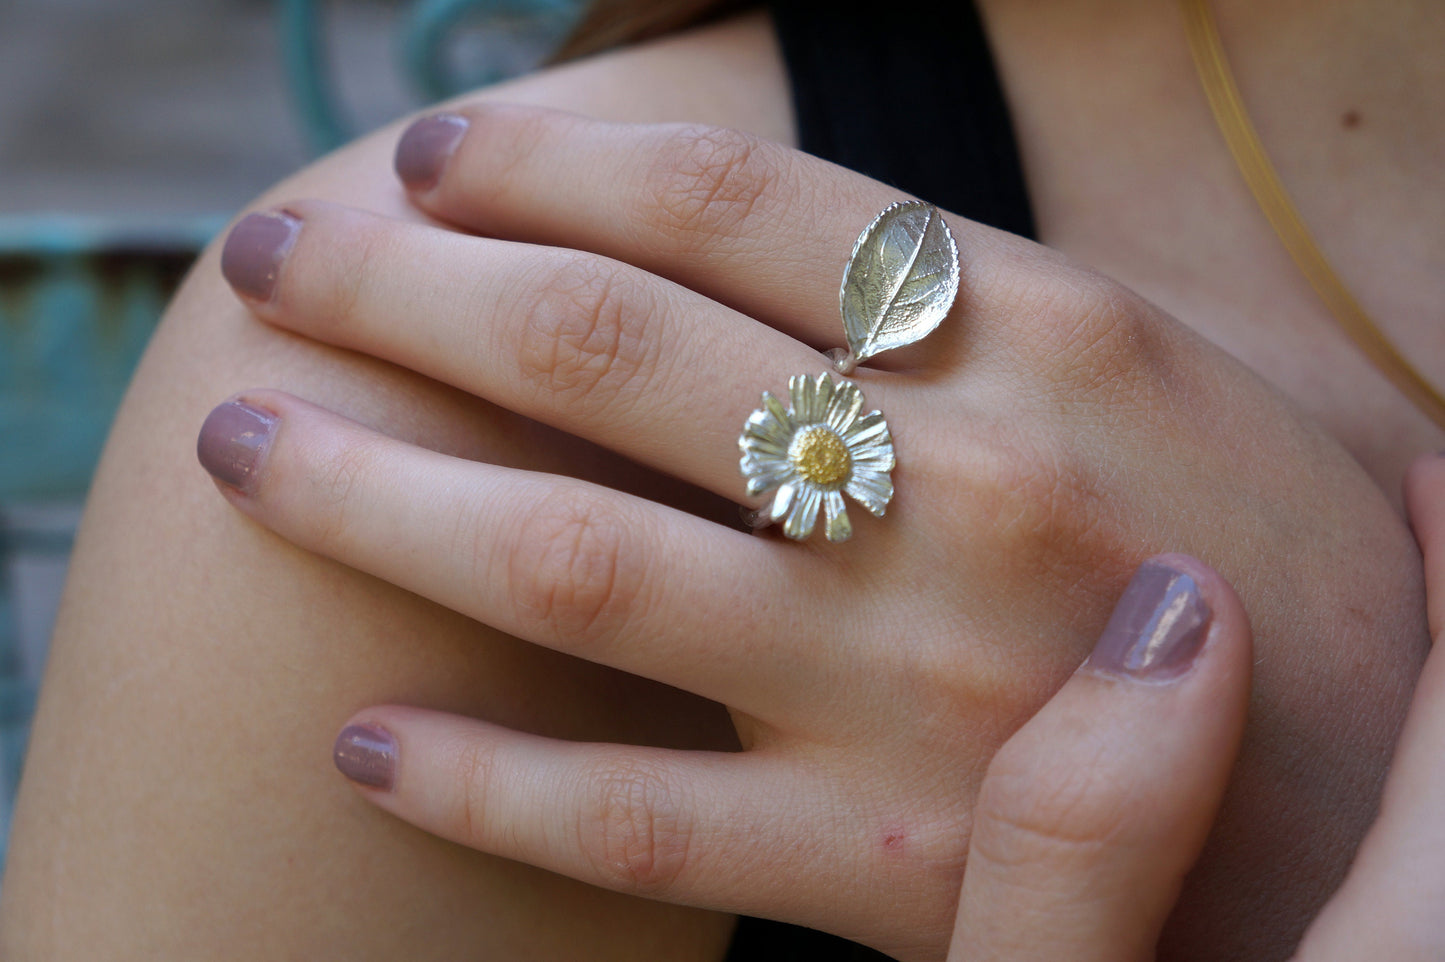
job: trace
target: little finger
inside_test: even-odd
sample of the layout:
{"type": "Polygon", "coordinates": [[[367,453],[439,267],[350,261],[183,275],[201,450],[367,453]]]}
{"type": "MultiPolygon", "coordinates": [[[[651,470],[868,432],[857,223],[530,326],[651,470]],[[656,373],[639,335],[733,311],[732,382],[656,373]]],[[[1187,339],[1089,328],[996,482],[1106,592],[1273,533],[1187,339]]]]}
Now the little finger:
{"type": "Polygon", "coordinates": [[[554,871],[594,885],[635,895],[718,910],[802,921],[809,913],[797,896],[820,866],[844,879],[856,874],[831,847],[828,833],[809,800],[822,793],[794,764],[756,752],[732,753],[688,752],[647,747],[566,742],[518,732],[473,719],[412,708],[384,706],[364,710],[343,729],[334,746],[334,762],[370,802],[427,831],[466,846],[554,871]]]}

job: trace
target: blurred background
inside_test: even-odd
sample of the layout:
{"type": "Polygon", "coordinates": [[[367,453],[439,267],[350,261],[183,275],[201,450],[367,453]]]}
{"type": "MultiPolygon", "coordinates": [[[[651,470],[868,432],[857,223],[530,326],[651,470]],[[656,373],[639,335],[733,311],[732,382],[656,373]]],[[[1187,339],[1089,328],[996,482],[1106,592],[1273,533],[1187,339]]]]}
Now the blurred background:
{"type": "Polygon", "coordinates": [[[0,865],[31,712],[81,503],[111,417],[158,315],[197,252],[247,200],[280,178],[343,141],[446,95],[527,71],[541,62],[573,23],[579,0],[0,0],[0,865]]]}

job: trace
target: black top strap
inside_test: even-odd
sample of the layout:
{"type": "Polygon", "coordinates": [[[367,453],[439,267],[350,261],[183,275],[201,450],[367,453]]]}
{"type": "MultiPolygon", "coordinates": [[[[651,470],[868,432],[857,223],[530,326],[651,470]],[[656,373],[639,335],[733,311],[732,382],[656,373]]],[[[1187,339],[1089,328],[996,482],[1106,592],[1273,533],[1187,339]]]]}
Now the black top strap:
{"type": "Polygon", "coordinates": [[[1036,234],[1014,134],[983,26],[973,3],[966,0],[925,5],[926,17],[857,16],[854,11],[887,9],[887,5],[840,4],[834,0],[772,0],[776,30],[791,79],[800,143],[803,150],[893,185],[952,212],[1026,237],[1036,234]]]}

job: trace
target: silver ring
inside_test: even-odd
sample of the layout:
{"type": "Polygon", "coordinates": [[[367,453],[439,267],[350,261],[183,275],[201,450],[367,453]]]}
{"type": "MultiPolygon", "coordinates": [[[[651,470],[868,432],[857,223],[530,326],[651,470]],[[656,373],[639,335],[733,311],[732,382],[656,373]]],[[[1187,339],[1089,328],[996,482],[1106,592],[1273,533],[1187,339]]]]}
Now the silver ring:
{"type": "MultiPolygon", "coordinates": [[[[897,462],[889,427],[878,409],[860,416],[865,401],[860,387],[847,380],[837,382],[826,372],[815,377],[800,375],[789,378],[789,406],[764,391],[761,407],[750,415],[739,439],[741,472],[750,498],[773,493],[771,505],[751,514],[750,523],[781,522],[784,535],[798,541],[811,536],[821,510],[825,519],[825,535],[830,542],[846,541],[853,533],[842,494],[847,495],[881,518],[894,494],[890,473],[897,462]]],[[[956,243],[940,212],[934,206],[912,200],[887,206],[859,236],[846,266],[840,288],[840,311],[849,348],[827,352],[842,375],[879,353],[916,342],[931,333],[949,312],[958,290],[960,272],[956,243]]]]}
{"type": "Polygon", "coordinates": [[[812,534],[821,508],[825,518],[825,535],[830,542],[846,541],[853,533],[843,498],[844,492],[876,516],[882,516],[894,492],[890,474],[895,464],[893,442],[886,422],[878,409],[860,416],[864,403],[862,391],[850,381],[835,382],[826,371],[815,377],[801,375],[790,378],[788,407],[768,392],[763,393],[762,407],[752,413],[738,442],[742,453],[740,465],[750,498],[774,492],[772,503],[764,516],[773,523],[781,522],[784,535],[800,541],[812,534]]]}

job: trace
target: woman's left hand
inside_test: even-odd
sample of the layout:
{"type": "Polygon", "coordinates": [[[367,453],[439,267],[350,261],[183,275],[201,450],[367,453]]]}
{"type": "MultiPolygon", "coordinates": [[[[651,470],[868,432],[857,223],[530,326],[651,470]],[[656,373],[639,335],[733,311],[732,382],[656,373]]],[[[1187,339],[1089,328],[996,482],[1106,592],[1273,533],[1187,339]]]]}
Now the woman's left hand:
{"type": "MultiPolygon", "coordinates": [[[[1132,585],[1094,654],[1054,698],[999,750],[982,785],[949,962],[1061,959],[1108,962],[1154,958],[1158,933],[1183,875],[1211,822],[1243,725],[1250,669],[1248,625],[1227,585],[1185,558],[1159,559],[1189,569],[1213,614],[1208,640],[1197,650],[1190,670],[1162,679],[1122,669],[1116,652],[1130,644],[1127,613],[1138,608],[1132,585]]],[[[1373,959],[1420,960],[1440,958],[1445,932],[1438,905],[1445,888],[1445,775],[1438,760],[1445,740],[1445,653],[1438,640],[1445,625],[1445,457],[1420,458],[1405,483],[1411,521],[1424,554],[1434,643],[1394,757],[1381,811],[1341,888],[1310,927],[1294,958],[1300,962],[1373,959]]],[[[1133,585],[1147,581],[1147,566],[1133,585]]]]}
{"type": "Polygon", "coordinates": [[[989,766],[976,803],[967,863],[948,962],[1066,959],[1077,962],[1155,959],[1160,932],[1213,822],[1243,733],[1250,685],[1251,644],[1248,621],[1230,585],[1195,559],[1174,555],[1154,558],[1137,571],[1090,657],[1056,695],[1002,747],[989,766]],[[1168,654],[1152,663],[1143,653],[1168,654]],[[1158,630],[1175,618],[1174,631],[1158,630]]]}
{"type": "MultiPolygon", "coordinates": [[[[522,638],[711,697],[732,709],[743,752],[710,753],[560,742],[419,708],[377,707],[358,714],[337,745],[338,761],[375,803],[443,837],[605,886],[667,900],[799,922],[866,942],[902,958],[940,958],[949,940],[977,790],[992,752],[1046,701],[1097,638],[1110,602],[1144,557],[1164,548],[1185,550],[1221,571],[1258,610],[1260,740],[1246,747],[1222,845],[1202,860],[1189,910],[1202,928],[1228,912],[1240,939],[1314,909],[1372,810],[1375,779],[1424,640],[1417,557],[1404,526],[1356,465],[1253,375],[1123,288],[1031,243],[950,216],[963,261],[961,292],[948,320],[922,343],[884,356],[851,378],[888,418],[898,456],[897,493],[883,520],[850,505],[851,544],[758,537],[586,481],[459,460],[408,446],[280,392],[254,391],[214,412],[202,434],[202,456],[240,510],[291,539],[522,638]],[[1267,864],[1295,865],[1292,886],[1265,913],[1238,879],[1267,864]]],[[[492,106],[419,122],[404,139],[398,165],[418,204],[482,238],[307,201],[242,223],[224,252],[228,276],[263,320],[426,373],[725,498],[745,500],[736,439],[763,394],[828,366],[818,350],[839,345],[838,277],[857,233],[900,192],[802,154],[724,130],[610,125],[556,112],[492,106]]]]}

